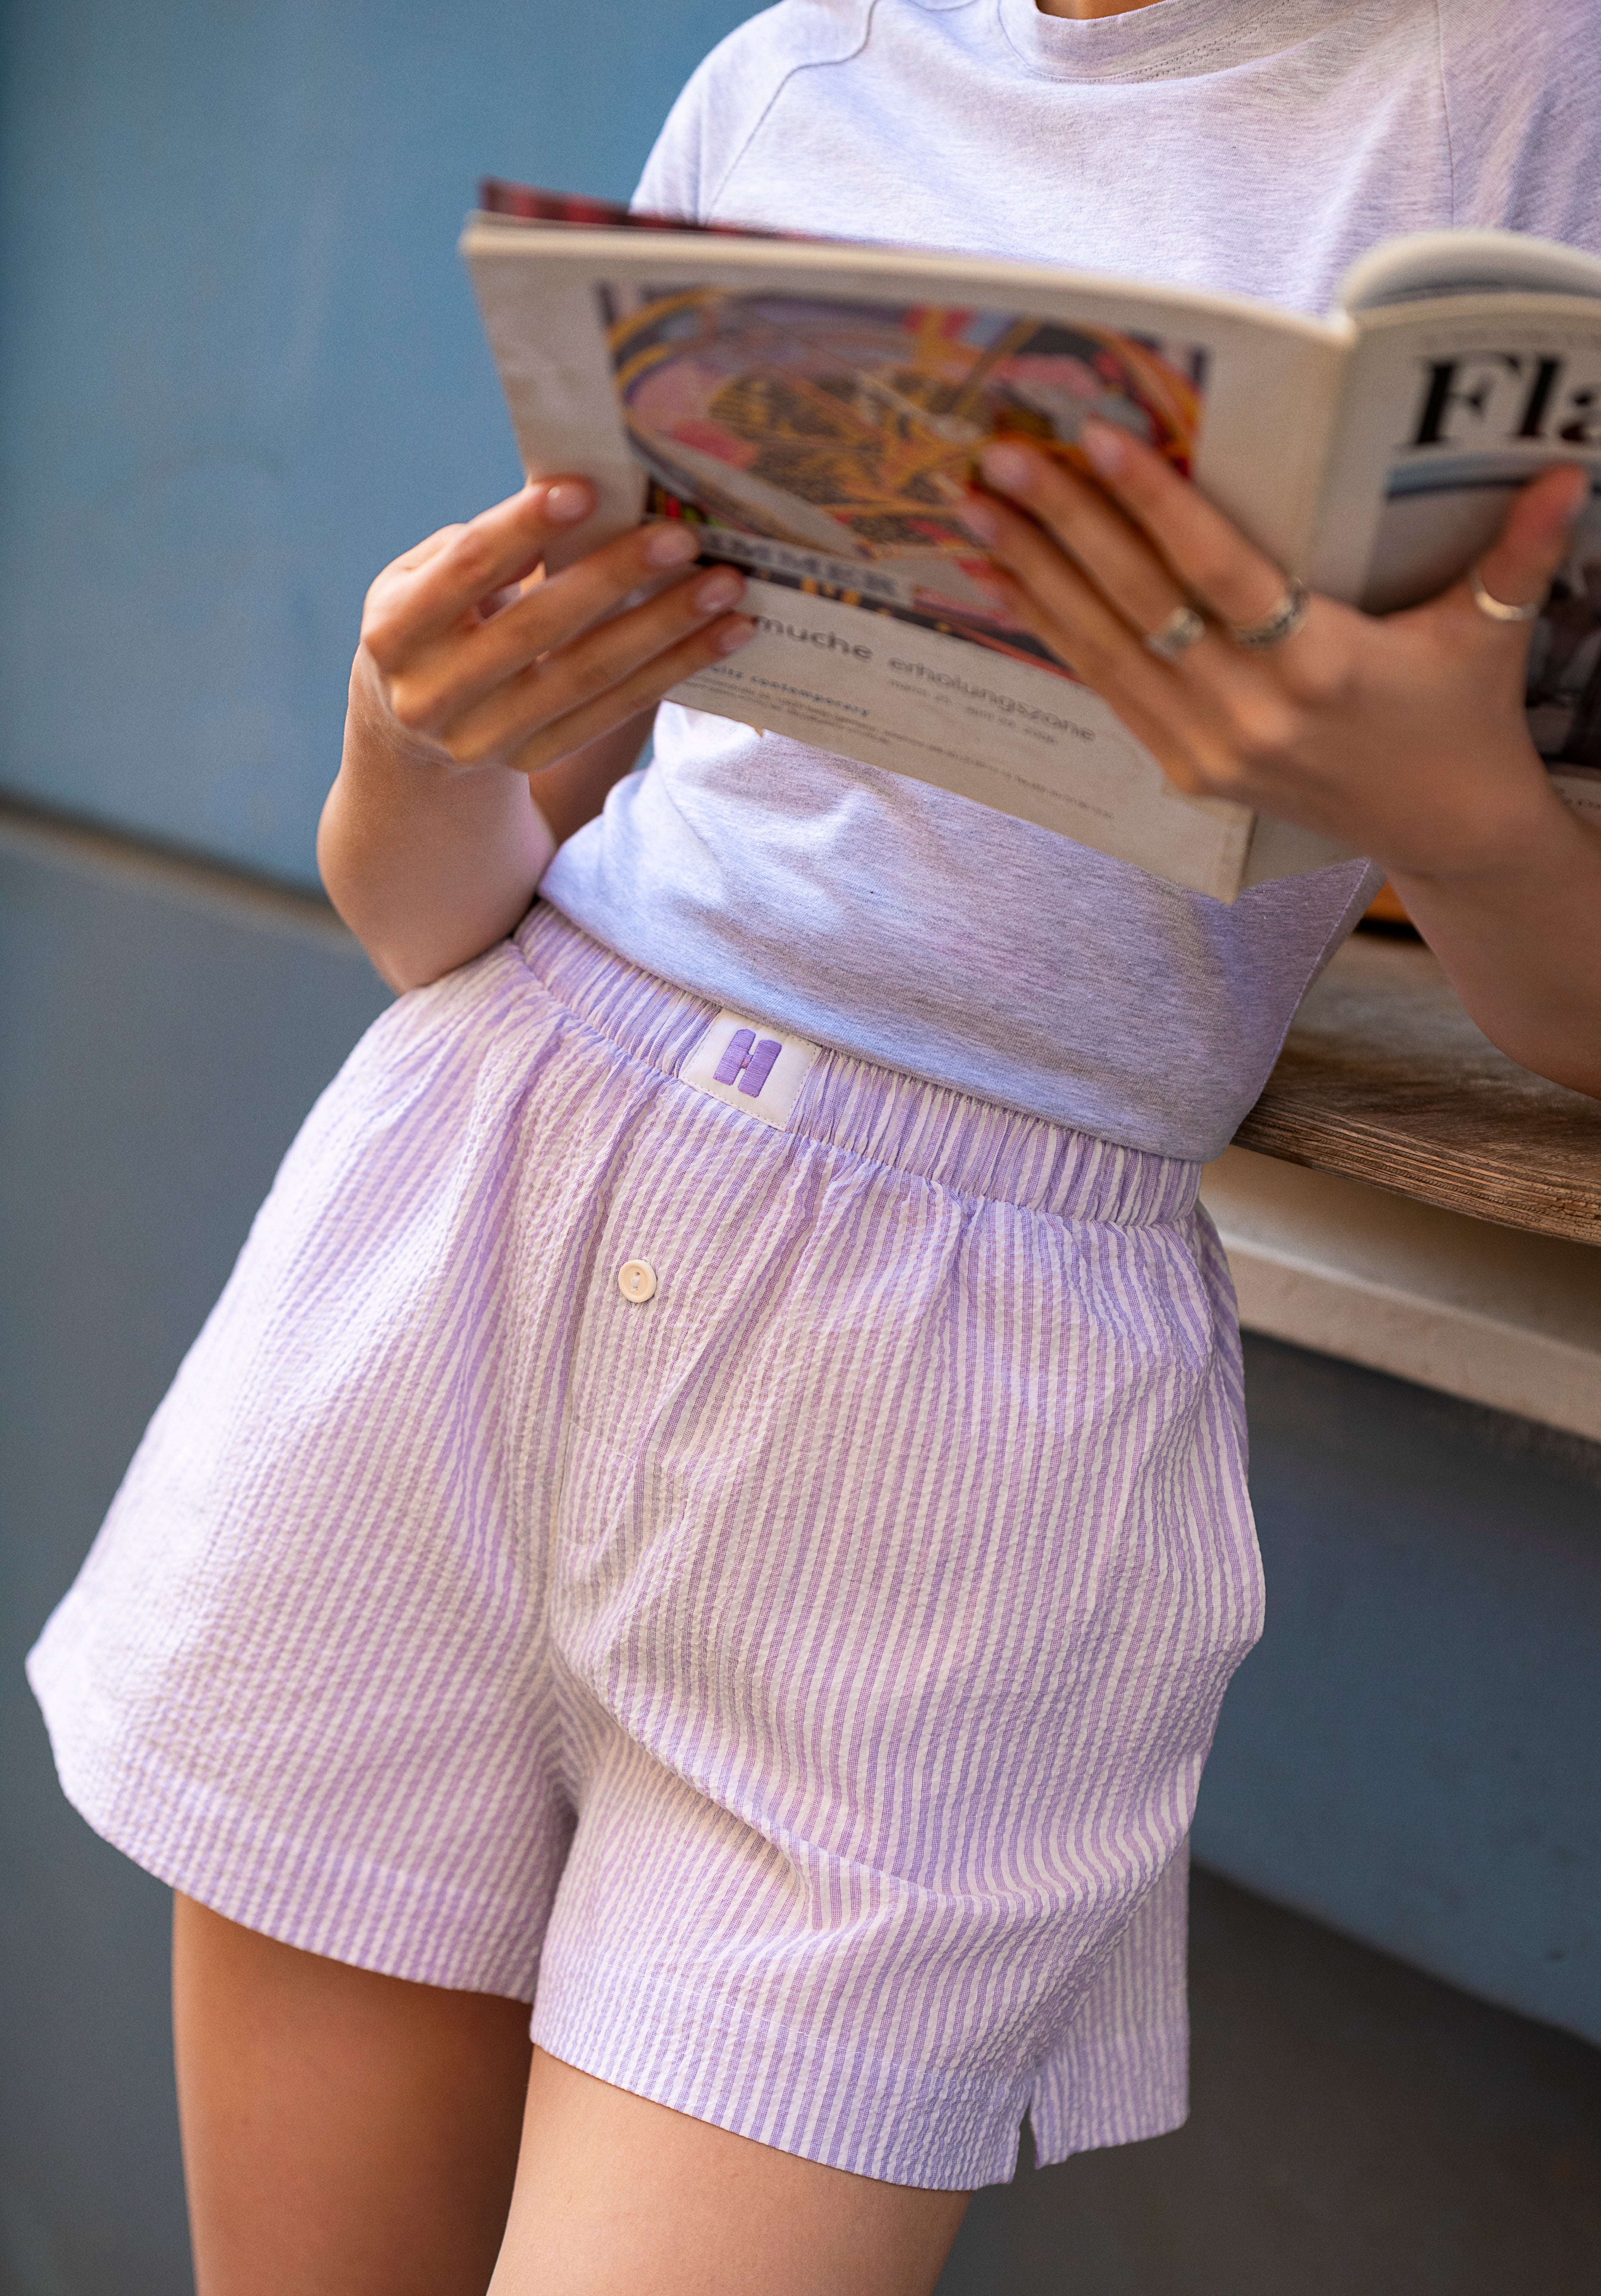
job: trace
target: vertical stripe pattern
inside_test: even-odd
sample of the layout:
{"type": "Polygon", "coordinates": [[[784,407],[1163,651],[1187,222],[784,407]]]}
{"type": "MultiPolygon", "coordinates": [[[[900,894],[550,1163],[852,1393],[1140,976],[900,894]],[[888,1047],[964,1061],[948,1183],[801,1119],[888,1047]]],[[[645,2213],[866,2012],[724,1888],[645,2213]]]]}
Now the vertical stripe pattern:
{"type": "Polygon", "coordinates": [[[1170,2128],[1185,2112],[1184,1853],[1196,1787],[1225,1684],[1260,1628],[1260,1578],[1244,1489],[1237,1339],[1222,1255],[1195,1201],[1196,1167],[1122,1149],[833,1054],[818,1060],[784,1133],[677,1080],[711,1008],[633,969],[543,908],[513,941],[385,1014],[307,1120],[224,1293],[144,1441],[94,1550],[29,1661],[67,1792],[93,1825],[145,1866],[236,1920],[305,1948],[414,1980],[531,1998],[540,2046],[596,2076],[762,2142],[876,2177],[955,2188],[1006,2177],[1027,2109],[1041,2159],[1170,2128]],[[648,1302],[624,1297],[617,1273],[638,1259],[658,1278],[648,1302]]]}

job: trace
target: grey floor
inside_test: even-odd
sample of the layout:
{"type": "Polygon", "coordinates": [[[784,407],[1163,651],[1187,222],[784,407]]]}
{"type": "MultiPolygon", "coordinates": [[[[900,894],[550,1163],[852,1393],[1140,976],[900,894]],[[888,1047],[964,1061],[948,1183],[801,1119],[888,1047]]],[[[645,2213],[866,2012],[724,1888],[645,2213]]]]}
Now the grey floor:
{"type": "Polygon", "coordinates": [[[1192,1900],[1191,1988],[1194,2046],[1192,2118],[1182,2131],[1145,2144],[1083,2156],[978,2194],[940,2285],[940,2296],[1595,2296],[1601,2288],[1601,2053],[1566,2035],[1490,2006],[1205,1874],[1195,1875],[1192,1900]]]}
{"type": "MultiPolygon", "coordinates": [[[[1478,2001],[1203,1874],[1195,1876],[1192,1917],[1193,2113],[1177,2135],[1036,2170],[976,2196],[939,2296],[1595,2296],[1601,2284],[1601,2051],[1478,2001]]],[[[0,2296],[185,2296],[189,2285],[165,2023],[165,1894],[63,1815],[62,1832],[75,1832],[76,1917],[57,1935],[16,1939],[28,1962],[5,1972],[18,1999],[8,2063],[0,2296]]]]}

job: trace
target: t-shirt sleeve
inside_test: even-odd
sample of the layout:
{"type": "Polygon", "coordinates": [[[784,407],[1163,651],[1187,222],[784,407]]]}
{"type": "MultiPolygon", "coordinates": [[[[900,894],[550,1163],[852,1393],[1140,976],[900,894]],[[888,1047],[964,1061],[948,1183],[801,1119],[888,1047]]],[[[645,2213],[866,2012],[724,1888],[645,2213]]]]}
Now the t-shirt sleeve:
{"type": "Polygon", "coordinates": [[[793,5],[780,5],[763,12],[728,35],[697,68],[673,107],[647,161],[632,202],[636,207],[710,221],[717,193],[778,86],[804,54],[804,43],[798,53],[793,5]]]}
{"type": "Polygon", "coordinates": [[[1601,255],[1601,8],[1596,0],[1539,0],[1533,5],[1513,4],[1513,0],[1439,0],[1441,52],[1457,225],[1536,233],[1601,255]]]}
{"type": "Polygon", "coordinates": [[[706,68],[703,64],[685,87],[665,121],[645,167],[630,204],[635,208],[702,221],[704,175],[705,86],[706,68]]]}
{"type": "Polygon", "coordinates": [[[872,0],[779,0],[731,32],[695,70],[669,116],[634,193],[633,206],[700,220],[751,221],[750,217],[719,216],[718,195],[778,93],[793,72],[842,60],[859,48],[870,20],[872,0]]]}

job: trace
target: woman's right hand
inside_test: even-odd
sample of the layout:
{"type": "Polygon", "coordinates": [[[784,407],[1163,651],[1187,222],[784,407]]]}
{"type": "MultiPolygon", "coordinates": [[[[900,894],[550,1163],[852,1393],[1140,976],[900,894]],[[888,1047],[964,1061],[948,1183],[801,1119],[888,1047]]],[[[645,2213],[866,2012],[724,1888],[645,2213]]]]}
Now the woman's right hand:
{"type": "Polygon", "coordinates": [[[735,651],[752,635],[752,624],[730,613],[743,594],[743,578],[727,567],[689,572],[698,549],[694,529],[663,521],[637,527],[546,579],[540,574],[548,544],[592,515],[596,497],[587,480],[575,477],[538,481],[465,524],[444,528],[385,568],[366,594],[357,667],[368,688],[362,734],[387,742],[394,754],[459,772],[497,767],[533,775],[649,709],[682,679],[735,651]]]}
{"type": "Polygon", "coordinates": [[[693,571],[694,529],[663,521],[636,528],[545,579],[541,564],[553,537],[578,527],[595,510],[594,488],[578,477],[537,482],[466,524],[443,529],[387,567],[369,590],[352,674],[342,760],[318,830],[318,858],[329,895],[385,979],[399,989],[423,985],[479,955],[512,930],[527,909],[557,843],[601,808],[607,790],[636,760],[655,704],[680,681],[743,645],[754,626],[731,611],[743,595],[743,578],[727,567],[693,571]]]}

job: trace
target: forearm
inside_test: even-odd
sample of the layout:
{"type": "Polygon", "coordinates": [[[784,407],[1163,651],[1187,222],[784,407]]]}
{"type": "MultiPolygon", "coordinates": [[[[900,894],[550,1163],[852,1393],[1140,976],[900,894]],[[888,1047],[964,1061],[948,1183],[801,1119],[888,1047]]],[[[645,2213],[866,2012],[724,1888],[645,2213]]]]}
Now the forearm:
{"type": "Polygon", "coordinates": [[[369,670],[359,655],[353,674],[341,771],[324,807],[318,835],[318,862],[331,899],[388,983],[400,991],[426,984],[479,955],[513,930],[527,909],[557,843],[601,808],[607,788],[633,763],[649,729],[649,717],[631,720],[538,776],[545,804],[536,804],[525,775],[497,767],[464,773],[440,763],[423,749],[403,750],[373,699],[369,670]]]}
{"type": "Polygon", "coordinates": [[[1498,1047],[1524,1066],[1572,1089],[1601,1098],[1601,832],[1584,823],[1553,792],[1495,861],[1480,871],[1443,877],[1395,870],[1392,880],[1411,916],[1440,959],[1474,1021],[1498,1047]]]}

